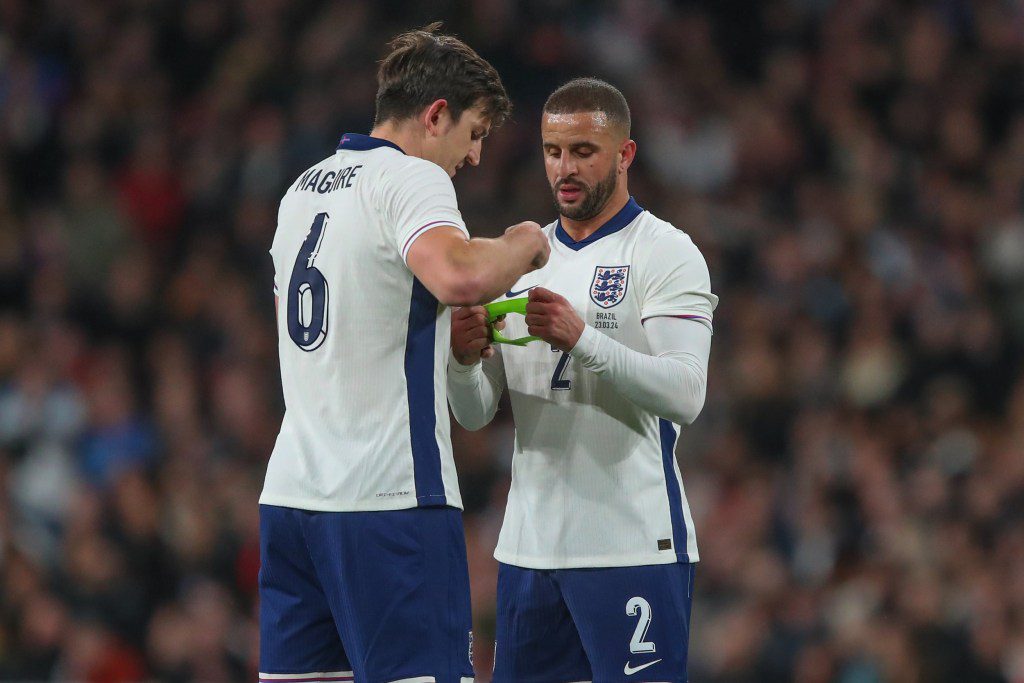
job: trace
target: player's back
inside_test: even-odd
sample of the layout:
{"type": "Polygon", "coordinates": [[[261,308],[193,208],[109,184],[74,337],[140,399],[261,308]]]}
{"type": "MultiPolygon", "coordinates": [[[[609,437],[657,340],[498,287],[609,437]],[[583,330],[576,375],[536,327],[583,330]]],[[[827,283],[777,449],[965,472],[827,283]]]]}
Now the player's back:
{"type": "Polygon", "coordinates": [[[448,174],[431,162],[405,155],[393,144],[365,136],[346,134],[336,153],[303,173],[289,188],[281,203],[272,253],[278,306],[279,355],[286,412],[267,472],[261,503],[310,510],[346,511],[399,509],[425,505],[461,505],[450,447],[444,380],[449,334],[449,312],[414,276],[403,260],[414,238],[433,225],[453,225],[465,231],[448,174]]]}

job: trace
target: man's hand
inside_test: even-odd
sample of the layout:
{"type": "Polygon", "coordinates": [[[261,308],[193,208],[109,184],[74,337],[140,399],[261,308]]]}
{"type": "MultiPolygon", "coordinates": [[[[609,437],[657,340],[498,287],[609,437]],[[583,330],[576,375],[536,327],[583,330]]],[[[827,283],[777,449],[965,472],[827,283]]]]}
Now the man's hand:
{"type": "Polygon", "coordinates": [[[535,287],[530,291],[525,320],[528,327],[529,334],[537,336],[555,348],[567,352],[571,351],[576,345],[585,328],[584,322],[565,298],[542,287],[535,287]]]}
{"type": "Polygon", "coordinates": [[[505,235],[510,239],[521,240],[535,253],[531,265],[533,270],[541,268],[547,263],[550,252],[550,245],[538,223],[531,221],[525,221],[505,229],[505,235]]]}
{"type": "MultiPolygon", "coordinates": [[[[452,311],[451,324],[451,340],[453,355],[460,364],[466,366],[478,363],[481,358],[489,358],[495,353],[490,341],[490,333],[486,320],[486,309],[482,306],[470,306],[456,309],[452,311]]],[[[503,329],[504,323],[499,321],[494,324],[499,329],[503,329]]]]}

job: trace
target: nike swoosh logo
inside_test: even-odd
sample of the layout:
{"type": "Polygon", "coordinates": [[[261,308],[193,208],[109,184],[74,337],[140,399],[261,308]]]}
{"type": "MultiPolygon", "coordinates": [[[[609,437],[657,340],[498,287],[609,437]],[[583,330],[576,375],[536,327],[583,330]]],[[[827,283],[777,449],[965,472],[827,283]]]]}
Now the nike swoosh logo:
{"type": "Polygon", "coordinates": [[[515,291],[510,290],[506,294],[506,298],[513,298],[536,287],[538,285],[534,285],[527,288],[521,290],[515,291]]]}
{"type": "Polygon", "coordinates": [[[653,661],[652,661],[636,667],[631,667],[628,661],[625,665],[623,671],[625,675],[630,676],[659,662],[663,659],[658,659],[653,661]]]}

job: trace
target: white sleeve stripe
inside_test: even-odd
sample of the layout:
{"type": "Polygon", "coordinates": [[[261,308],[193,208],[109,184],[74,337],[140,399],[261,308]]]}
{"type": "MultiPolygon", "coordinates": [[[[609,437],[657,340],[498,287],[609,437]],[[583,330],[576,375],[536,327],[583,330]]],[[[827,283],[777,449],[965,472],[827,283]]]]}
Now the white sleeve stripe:
{"type": "Polygon", "coordinates": [[[334,672],[290,673],[259,673],[259,679],[261,682],[286,683],[319,683],[322,681],[354,681],[354,671],[336,671],[334,672]]]}
{"type": "Polygon", "coordinates": [[[641,323],[656,317],[670,317],[680,319],[693,320],[697,320],[705,323],[711,326],[712,320],[705,316],[688,314],[656,314],[654,315],[648,316],[642,319],[641,323]]]}
{"type": "Polygon", "coordinates": [[[439,220],[427,223],[415,230],[407,239],[401,251],[402,258],[405,259],[412,243],[424,232],[437,227],[450,226],[464,232],[465,230],[449,220],[439,220]]]}

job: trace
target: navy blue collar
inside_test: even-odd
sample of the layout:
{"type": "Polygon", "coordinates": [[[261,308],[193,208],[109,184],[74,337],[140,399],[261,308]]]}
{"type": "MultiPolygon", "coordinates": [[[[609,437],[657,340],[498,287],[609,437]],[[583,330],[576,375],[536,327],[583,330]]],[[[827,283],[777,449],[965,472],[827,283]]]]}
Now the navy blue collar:
{"type": "Polygon", "coordinates": [[[558,219],[555,234],[559,241],[572,250],[577,251],[590,244],[602,238],[617,232],[630,224],[644,210],[631,195],[629,200],[623,208],[593,233],[581,241],[574,241],[564,229],[560,218],[558,219]]]}
{"type": "Polygon", "coordinates": [[[365,151],[383,147],[390,147],[404,154],[404,151],[397,145],[392,142],[383,139],[365,135],[353,133],[345,133],[341,139],[338,146],[338,150],[345,149],[359,151],[365,151]]]}

